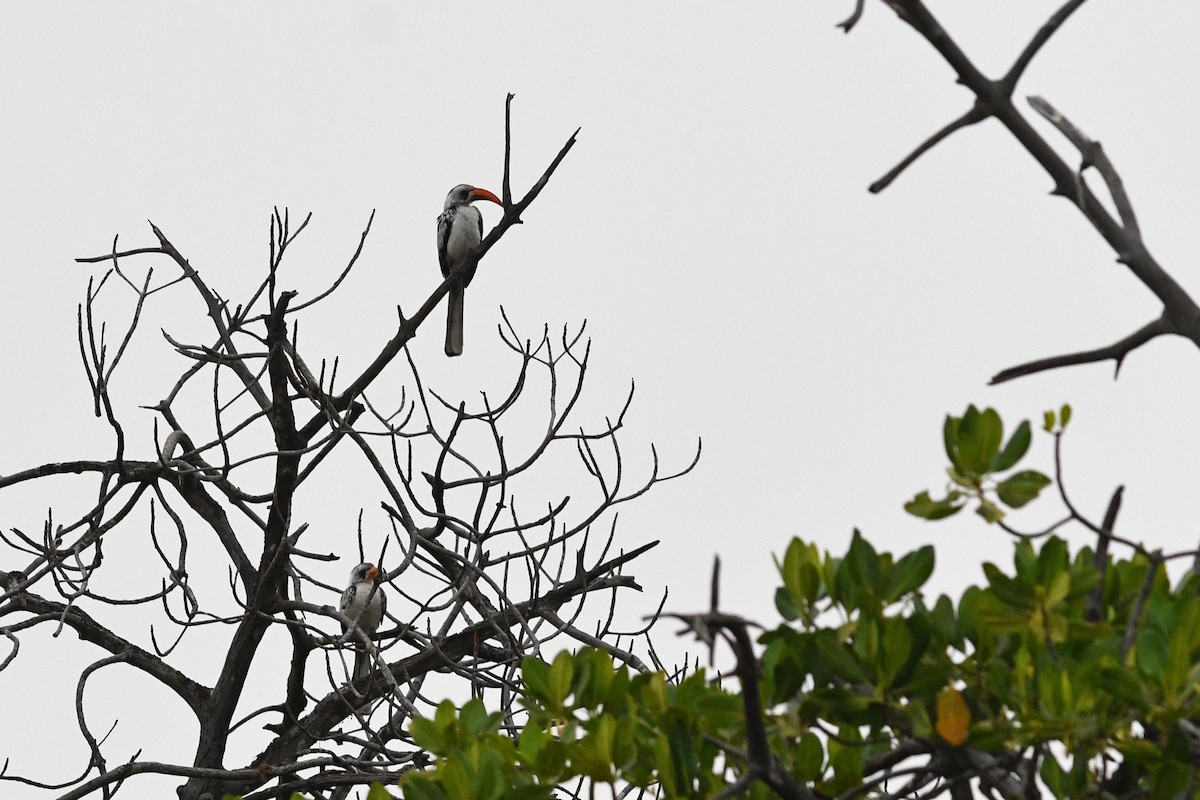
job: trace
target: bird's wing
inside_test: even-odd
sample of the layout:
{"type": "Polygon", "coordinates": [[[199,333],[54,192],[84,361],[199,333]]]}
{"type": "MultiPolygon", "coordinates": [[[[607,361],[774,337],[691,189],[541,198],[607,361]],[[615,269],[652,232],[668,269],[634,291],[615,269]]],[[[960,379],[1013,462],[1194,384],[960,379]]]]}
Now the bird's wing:
{"type": "MultiPolygon", "coordinates": [[[[358,583],[350,585],[346,588],[341,596],[339,603],[339,611],[346,616],[353,617],[349,609],[351,605],[355,600],[358,589],[358,583]]],[[[343,631],[348,630],[349,626],[347,622],[342,622],[343,631]]]]}
{"type": "Polygon", "coordinates": [[[438,255],[441,272],[444,277],[449,276],[450,266],[448,262],[448,243],[456,211],[452,208],[446,210],[438,217],[437,228],[438,255]]]}
{"type": "Polygon", "coordinates": [[[357,590],[357,584],[352,584],[345,589],[341,596],[339,603],[339,611],[346,613],[347,609],[354,600],[357,590]]]}
{"type": "MultiPolygon", "coordinates": [[[[483,226],[483,221],[481,212],[473,206],[465,206],[460,208],[459,213],[462,217],[460,237],[466,235],[470,230],[469,226],[473,221],[478,233],[474,240],[468,244],[468,249],[472,249],[482,240],[483,226]]],[[[464,273],[463,286],[469,286],[474,276],[477,264],[472,264],[464,273]]]]}

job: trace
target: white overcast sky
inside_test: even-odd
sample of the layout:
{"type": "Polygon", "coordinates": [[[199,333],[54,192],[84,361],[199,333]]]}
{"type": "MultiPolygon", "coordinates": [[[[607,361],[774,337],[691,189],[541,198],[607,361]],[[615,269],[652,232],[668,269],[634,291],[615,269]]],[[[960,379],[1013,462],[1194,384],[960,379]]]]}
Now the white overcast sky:
{"type": "MultiPolygon", "coordinates": [[[[853,0],[788,2],[552,3],[11,3],[0,5],[1,336],[5,344],[0,475],[50,460],[110,457],[111,432],[92,410],[74,336],[75,308],[94,269],[72,259],[155,242],[145,220],[153,220],[224,297],[239,298],[260,279],[272,206],[314,215],[280,282],[311,296],[343,266],[373,208],[377,216],[359,265],[326,313],[302,329],[303,344],[360,367],[394,331],[396,303],[414,310],[438,283],[433,227],[447,189],[462,181],[500,191],[504,94],[514,92],[514,191],[524,191],[577,126],[580,141],[525,218],[487,257],[467,296],[466,356],[449,362],[441,353],[441,309],[411,347],[429,382],[452,397],[499,389],[512,370],[495,332],[501,304],[524,333],[587,321],[594,346],[586,424],[617,412],[630,379],[638,384],[623,451],[630,470],[648,469],[653,441],[666,469],[686,463],[699,436],[705,452],[696,472],[623,509],[619,532],[627,546],[663,540],[633,568],[646,587],[646,610],[669,585],[671,610],[703,608],[712,556],[723,556],[725,608],[771,622],[772,558],[796,534],[840,552],[855,527],[893,553],[937,543],[936,588],[955,593],[980,576],[981,559],[1008,562],[1009,542],[972,515],[935,525],[909,518],[900,507],[915,491],[942,487],[941,418],[971,402],[998,407],[1012,423],[1068,400],[1077,409],[1067,448],[1068,480],[1080,505],[1098,518],[1115,484],[1127,484],[1120,532],[1174,550],[1197,543],[1200,357],[1184,340],[1158,341],[1130,356],[1117,383],[1109,364],[1072,368],[989,389],[988,376],[1019,361],[1112,343],[1158,314],[1159,307],[1070,204],[1049,196],[1050,179],[996,122],[958,132],[877,197],[865,187],[971,102],[934,50],[877,2],[849,37],[835,29],[853,0]]],[[[1200,206],[1200,73],[1195,46],[1200,4],[1087,3],[1031,66],[1017,93],[1043,95],[1104,146],[1127,182],[1150,249],[1184,286],[1198,292],[1196,207],[1200,206]]],[[[57,660],[71,635],[30,647],[1,678],[0,736],[16,770],[50,780],[81,769],[87,759],[70,715],[79,658],[57,660]]],[[[199,332],[197,298],[184,289],[159,302],[116,381],[133,458],[153,456],[149,411],[170,385],[158,331],[199,332]]],[[[983,70],[999,75],[1059,2],[946,0],[930,5],[983,70]]],[[[144,758],[189,759],[190,725],[164,715],[158,729],[116,704],[95,711],[98,730],[121,717],[110,758],[121,760],[145,743],[144,758]]],[[[329,532],[324,542],[353,564],[351,532],[360,507],[375,515],[379,495],[347,492],[304,500],[296,514],[329,532]]],[[[48,506],[70,502],[58,493],[0,494],[0,526],[38,532],[48,506]]],[[[1030,511],[1028,528],[1058,516],[1052,501],[1030,511]]],[[[1029,465],[1050,469],[1048,439],[1039,438],[1029,465]]],[[[137,692],[112,669],[103,687],[137,692]]],[[[1043,133],[1076,163],[1066,143],[1039,120],[1043,133]]]]}

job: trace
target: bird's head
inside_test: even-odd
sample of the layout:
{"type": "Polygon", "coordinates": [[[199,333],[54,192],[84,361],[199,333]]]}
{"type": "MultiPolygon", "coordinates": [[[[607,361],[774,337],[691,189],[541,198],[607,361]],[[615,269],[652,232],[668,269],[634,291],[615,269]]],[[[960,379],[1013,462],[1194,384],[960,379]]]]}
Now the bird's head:
{"type": "Polygon", "coordinates": [[[371,583],[376,582],[380,574],[378,569],[375,565],[365,562],[356,566],[352,571],[350,577],[350,583],[354,584],[362,582],[366,582],[371,583]]]}
{"type": "Polygon", "coordinates": [[[448,193],[444,205],[444,210],[463,205],[467,205],[477,200],[487,200],[502,206],[502,201],[493,193],[485,189],[479,188],[466,184],[457,185],[448,193]]]}

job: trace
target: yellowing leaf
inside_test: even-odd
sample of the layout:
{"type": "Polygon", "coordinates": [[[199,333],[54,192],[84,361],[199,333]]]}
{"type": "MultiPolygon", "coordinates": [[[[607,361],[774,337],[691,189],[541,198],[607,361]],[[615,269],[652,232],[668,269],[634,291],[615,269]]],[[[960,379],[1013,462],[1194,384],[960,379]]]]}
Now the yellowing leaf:
{"type": "Polygon", "coordinates": [[[960,691],[948,688],[940,692],[936,699],[936,729],[941,737],[952,745],[959,746],[965,742],[970,722],[970,712],[960,691]]]}

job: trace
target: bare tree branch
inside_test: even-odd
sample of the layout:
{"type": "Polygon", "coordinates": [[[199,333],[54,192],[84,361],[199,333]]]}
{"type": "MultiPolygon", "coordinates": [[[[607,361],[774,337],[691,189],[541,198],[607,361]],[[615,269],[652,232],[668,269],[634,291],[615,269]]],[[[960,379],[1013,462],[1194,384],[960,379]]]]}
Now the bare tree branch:
{"type": "Polygon", "coordinates": [[[971,126],[988,118],[991,114],[977,101],[970,109],[957,119],[949,123],[926,140],[887,173],[867,188],[872,193],[879,193],[888,187],[909,166],[916,161],[919,157],[953,133],[963,128],[971,126]]]}
{"type": "Polygon", "coordinates": [[[1044,101],[1033,99],[1032,104],[1083,151],[1084,167],[1095,165],[1108,185],[1121,219],[1113,219],[1077,172],[1071,168],[1016,109],[1011,96],[1017,82],[1033,58],[1070,15],[1082,4],[1082,0],[1068,0],[1040,29],[1001,80],[991,80],[981,73],[921,0],[883,0],[935,48],[956,73],[959,82],[976,94],[975,108],[934,136],[887,176],[872,186],[873,192],[885,187],[907,164],[949,134],[983,115],[997,118],[1054,180],[1054,193],[1074,203],[1115,252],[1118,259],[1164,304],[1162,319],[1110,347],[1035,362],[999,373],[992,383],[1047,369],[1113,358],[1119,362],[1128,351],[1155,335],[1168,332],[1184,336],[1200,347],[1200,308],[1178,282],[1155,261],[1142,239],[1132,207],[1117,173],[1097,143],[1088,139],[1044,101]]]}
{"type": "Polygon", "coordinates": [[[1121,365],[1129,352],[1159,336],[1176,332],[1170,322],[1163,317],[1159,317],[1128,336],[1108,346],[1091,350],[1067,354],[1034,361],[1001,370],[990,379],[990,385],[996,385],[1020,377],[1051,369],[1067,366],[1097,362],[1111,359],[1115,362],[1114,379],[1118,376],[1121,365]]]}

